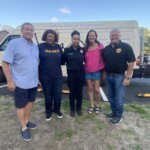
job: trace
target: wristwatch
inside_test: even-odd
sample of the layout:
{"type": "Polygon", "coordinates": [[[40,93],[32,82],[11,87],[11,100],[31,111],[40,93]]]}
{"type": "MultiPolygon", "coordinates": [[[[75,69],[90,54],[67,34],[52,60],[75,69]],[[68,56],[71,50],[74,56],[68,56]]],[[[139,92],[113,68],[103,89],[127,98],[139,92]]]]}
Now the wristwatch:
{"type": "Polygon", "coordinates": [[[130,80],[132,78],[128,76],[124,77],[128,80],[130,80]]]}

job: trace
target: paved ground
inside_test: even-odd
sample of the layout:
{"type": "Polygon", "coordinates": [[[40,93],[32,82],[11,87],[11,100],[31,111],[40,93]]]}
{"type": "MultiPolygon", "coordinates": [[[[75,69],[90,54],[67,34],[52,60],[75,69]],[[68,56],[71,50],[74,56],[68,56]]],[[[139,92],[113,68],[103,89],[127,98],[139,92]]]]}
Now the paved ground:
{"type": "MultiPolygon", "coordinates": [[[[150,98],[141,98],[137,97],[137,95],[139,92],[146,93],[150,93],[150,79],[132,79],[131,82],[130,86],[127,87],[126,94],[126,99],[125,97],[126,103],[132,103],[130,102],[135,103],[133,102],[140,103],[150,103],[150,98]]],[[[0,95],[12,95],[12,93],[8,91],[6,87],[2,88],[0,88],[0,95]]],[[[85,84],[83,92],[83,97],[84,99],[88,99],[87,88],[85,84]]],[[[68,89],[66,83],[63,83],[63,89],[68,89]]],[[[64,94],[62,95],[63,99],[68,98],[68,95],[64,94]]],[[[106,95],[107,95],[107,92],[106,87],[102,87],[106,95]]],[[[38,93],[38,97],[42,97],[43,95],[42,93],[38,93]]],[[[5,83],[0,83],[0,86],[5,85],[7,84],[5,83]]]]}

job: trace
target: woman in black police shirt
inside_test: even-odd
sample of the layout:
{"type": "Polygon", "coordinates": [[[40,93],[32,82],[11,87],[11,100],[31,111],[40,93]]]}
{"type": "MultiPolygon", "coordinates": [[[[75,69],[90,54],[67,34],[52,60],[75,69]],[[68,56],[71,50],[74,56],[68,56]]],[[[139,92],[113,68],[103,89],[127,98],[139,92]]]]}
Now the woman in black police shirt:
{"type": "Polygon", "coordinates": [[[84,50],[83,48],[79,46],[80,38],[80,33],[77,31],[73,31],[71,34],[72,41],[72,45],[64,50],[63,59],[64,63],[66,63],[68,78],[67,83],[68,81],[68,85],[70,92],[69,96],[70,104],[70,116],[73,117],[75,116],[75,111],[77,111],[77,113],[80,117],[82,114],[82,91],[84,83],[85,74],[84,73],[84,64],[83,66],[84,58],[84,50]]]}
{"type": "Polygon", "coordinates": [[[47,121],[51,120],[51,116],[52,112],[55,112],[56,113],[58,118],[62,118],[63,116],[60,110],[61,104],[61,97],[62,83],[62,79],[61,60],[62,50],[60,46],[60,45],[57,44],[58,40],[58,36],[56,32],[52,30],[46,30],[43,34],[42,39],[43,41],[47,41],[38,45],[39,49],[40,64],[39,65],[39,77],[43,90],[45,97],[45,101],[46,119],[47,121]]]}

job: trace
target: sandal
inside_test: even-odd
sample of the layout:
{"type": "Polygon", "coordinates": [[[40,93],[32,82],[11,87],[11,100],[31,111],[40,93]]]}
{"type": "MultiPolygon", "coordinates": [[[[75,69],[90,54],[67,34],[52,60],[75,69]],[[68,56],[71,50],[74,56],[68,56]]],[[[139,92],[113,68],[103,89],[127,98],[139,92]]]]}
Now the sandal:
{"type": "Polygon", "coordinates": [[[89,109],[87,110],[89,114],[92,114],[94,111],[94,107],[89,107],[89,109]]]}
{"type": "Polygon", "coordinates": [[[95,113],[98,114],[100,113],[100,107],[95,107],[95,113]]]}

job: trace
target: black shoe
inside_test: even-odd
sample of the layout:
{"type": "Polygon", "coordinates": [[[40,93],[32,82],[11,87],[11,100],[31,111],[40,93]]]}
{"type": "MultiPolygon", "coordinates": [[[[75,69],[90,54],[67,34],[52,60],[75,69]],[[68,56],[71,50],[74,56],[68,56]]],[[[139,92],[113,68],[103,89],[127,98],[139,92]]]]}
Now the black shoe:
{"type": "Polygon", "coordinates": [[[77,110],[77,114],[78,116],[82,116],[82,110],[77,110]]]}
{"type": "Polygon", "coordinates": [[[50,121],[51,119],[51,114],[47,114],[46,117],[46,121],[50,121]]]}
{"type": "Polygon", "coordinates": [[[29,121],[28,121],[27,125],[26,123],[27,128],[32,129],[36,129],[37,127],[37,125],[36,124],[29,121]]]}
{"type": "Polygon", "coordinates": [[[117,117],[113,117],[110,122],[112,125],[117,125],[122,121],[122,117],[121,117],[115,116],[117,117]]]}
{"type": "Polygon", "coordinates": [[[32,138],[32,137],[28,129],[23,130],[25,131],[21,131],[22,138],[26,141],[30,141],[32,138]]]}
{"type": "Polygon", "coordinates": [[[56,113],[58,118],[63,118],[63,114],[59,111],[60,112],[56,113]]]}
{"type": "Polygon", "coordinates": [[[71,117],[75,117],[75,111],[71,111],[70,114],[71,117]]]}
{"type": "Polygon", "coordinates": [[[114,113],[110,113],[106,115],[108,119],[111,119],[115,117],[115,114],[114,113]]]}

